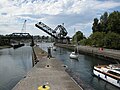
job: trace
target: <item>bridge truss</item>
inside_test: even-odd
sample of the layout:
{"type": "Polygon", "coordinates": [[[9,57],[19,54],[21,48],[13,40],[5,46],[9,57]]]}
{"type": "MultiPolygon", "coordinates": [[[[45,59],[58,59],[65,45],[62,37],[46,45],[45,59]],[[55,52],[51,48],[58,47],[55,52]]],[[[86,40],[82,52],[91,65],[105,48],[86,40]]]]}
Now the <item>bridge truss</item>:
{"type": "Polygon", "coordinates": [[[66,29],[65,29],[63,25],[58,25],[54,30],[48,26],[41,22],[40,22],[36,24],[35,25],[35,26],[48,34],[56,39],[57,42],[63,43],[63,40],[66,40],[67,33],[68,33],[66,29]]]}

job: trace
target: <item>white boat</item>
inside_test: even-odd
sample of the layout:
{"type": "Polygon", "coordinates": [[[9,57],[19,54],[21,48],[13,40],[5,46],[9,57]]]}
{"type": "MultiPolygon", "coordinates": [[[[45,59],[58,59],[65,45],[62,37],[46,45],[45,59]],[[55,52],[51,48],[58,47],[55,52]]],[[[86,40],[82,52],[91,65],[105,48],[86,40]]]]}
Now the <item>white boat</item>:
{"type": "MultiPolygon", "coordinates": [[[[77,37],[75,35],[76,45],[74,45],[75,49],[74,47],[74,53],[73,51],[70,55],[70,58],[75,59],[79,60],[78,59],[78,48],[77,37]]],[[[74,30],[75,32],[75,27],[74,30]]]]}
{"type": "Polygon", "coordinates": [[[116,86],[120,88],[120,64],[112,64],[110,65],[104,65],[94,66],[93,72],[95,76],[96,75],[99,79],[100,78],[116,86]]]}
{"type": "Polygon", "coordinates": [[[74,52],[73,51],[70,55],[70,58],[74,59],[78,59],[78,54],[74,52]]]}
{"type": "Polygon", "coordinates": [[[56,47],[53,47],[53,50],[56,51],[56,47]]]}

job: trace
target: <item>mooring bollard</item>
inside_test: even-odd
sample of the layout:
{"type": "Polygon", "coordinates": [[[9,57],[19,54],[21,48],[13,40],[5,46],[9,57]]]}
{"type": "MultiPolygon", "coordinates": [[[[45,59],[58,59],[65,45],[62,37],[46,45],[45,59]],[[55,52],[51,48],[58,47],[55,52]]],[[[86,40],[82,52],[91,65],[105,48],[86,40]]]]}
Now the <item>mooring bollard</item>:
{"type": "Polygon", "coordinates": [[[52,57],[51,52],[51,47],[48,47],[48,53],[47,57],[50,58],[52,57]]]}
{"type": "Polygon", "coordinates": [[[50,90],[50,87],[46,85],[41,85],[43,86],[39,86],[38,89],[39,90],[50,90]]]}

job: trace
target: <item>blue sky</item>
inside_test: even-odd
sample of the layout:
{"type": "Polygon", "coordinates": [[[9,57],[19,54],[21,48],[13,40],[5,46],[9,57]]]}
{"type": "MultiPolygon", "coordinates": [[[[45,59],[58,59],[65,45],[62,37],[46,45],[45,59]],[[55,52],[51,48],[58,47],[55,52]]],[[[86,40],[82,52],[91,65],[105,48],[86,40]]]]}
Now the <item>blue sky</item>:
{"type": "Polygon", "coordinates": [[[49,26],[54,29],[58,24],[60,24],[64,23],[66,28],[68,32],[68,36],[73,36],[75,27],[76,31],[80,30],[81,31],[85,34],[84,35],[88,37],[92,32],[91,26],[92,27],[93,20],[95,17],[100,18],[101,15],[106,11],[110,13],[111,12],[116,11],[120,11],[120,0],[0,0],[0,34],[9,34],[15,32],[21,32],[24,20],[27,20],[26,25],[26,32],[28,32],[33,35],[47,35],[47,34],[35,27],[35,24],[41,21],[42,22],[43,22],[49,26]]]}

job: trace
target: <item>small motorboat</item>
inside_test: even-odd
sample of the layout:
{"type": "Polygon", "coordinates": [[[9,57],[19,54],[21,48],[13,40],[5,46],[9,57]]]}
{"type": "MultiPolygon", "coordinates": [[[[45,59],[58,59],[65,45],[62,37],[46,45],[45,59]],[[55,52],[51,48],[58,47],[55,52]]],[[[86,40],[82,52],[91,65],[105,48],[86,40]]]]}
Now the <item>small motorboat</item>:
{"type": "Polygon", "coordinates": [[[72,52],[70,55],[70,58],[73,59],[78,59],[78,54],[76,52],[72,52]]]}
{"type": "Polygon", "coordinates": [[[20,44],[20,43],[12,46],[14,47],[12,48],[16,49],[21,47],[25,45],[26,44],[20,44]]]}
{"type": "Polygon", "coordinates": [[[94,66],[93,72],[96,77],[97,75],[97,77],[102,79],[120,88],[120,64],[113,64],[109,65],[102,65],[94,66]]]}

